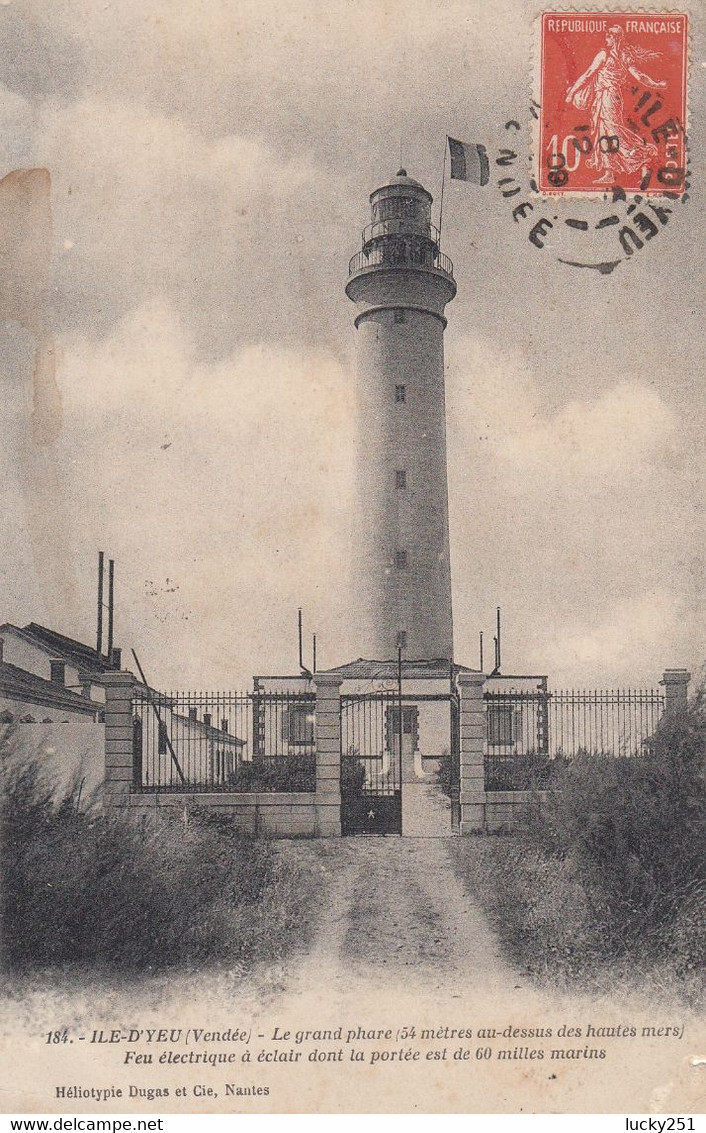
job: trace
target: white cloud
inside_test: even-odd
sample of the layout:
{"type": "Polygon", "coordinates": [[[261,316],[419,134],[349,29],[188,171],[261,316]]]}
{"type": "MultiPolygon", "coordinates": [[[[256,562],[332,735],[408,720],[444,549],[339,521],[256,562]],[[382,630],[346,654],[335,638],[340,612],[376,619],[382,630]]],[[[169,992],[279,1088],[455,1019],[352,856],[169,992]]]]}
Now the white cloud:
{"type": "Polygon", "coordinates": [[[32,141],[36,115],[30,102],[17,93],[0,84],[0,164],[3,174],[12,169],[30,164],[29,156],[32,151],[32,141]]]}
{"type": "Polygon", "coordinates": [[[457,654],[461,660],[475,657],[478,630],[489,630],[494,607],[500,603],[504,610],[506,671],[563,672],[566,679],[637,679],[638,672],[646,679],[667,664],[692,663],[699,651],[698,606],[700,525],[694,497],[680,470],[689,462],[689,432],[674,411],[652,387],[628,375],[562,404],[548,400],[545,375],[534,372],[519,354],[466,339],[451,356],[448,382],[451,520],[457,654]]]}
{"type": "Polygon", "coordinates": [[[231,133],[213,137],[179,119],[131,103],[85,99],[74,104],[43,103],[25,164],[46,166],[51,172],[55,249],[53,279],[54,323],[59,330],[78,332],[91,338],[106,334],[131,311],[158,296],[171,304],[196,338],[197,349],[208,358],[226,356],[245,341],[330,341],[324,297],[339,289],[346,254],[332,234],[337,224],[334,202],[343,182],[321,171],[306,153],[285,157],[257,135],[231,133]]]}
{"type": "Polygon", "coordinates": [[[460,429],[494,461],[496,473],[502,476],[505,489],[517,495],[549,491],[602,493],[618,477],[633,481],[664,458],[677,428],[676,416],[657,391],[636,379],[625,378],[580,400],[574,399],[552,410],[542,398],[542,374],[535,377],[521,358],[509,352],[502,353],[474,340],[463,339],[454,352],[455,395],[454,409],[460,429]]]}
{"type": "MultiPolygon", "coordinates": [[[[99,345],[77,337],[64,340],[59,375],[64,395],[65,427],[58,454],[69,474],[77,553],[104,543],[116,555],[124,599],[120,604],[120,633],[124,644],[142,642],[151,667],[161,669],[160,682],[235,680],[278,663],[290,667],[296,660],[289,651],[297,605],[305,606],[309,627],[319,631],[320,657],[339,660],[338,644],[343,634],[341,591],[345,591],[353,461],[350,377],[325,351],[303,354],[283,348],[252,346],[215,365],[200,364],[173,308],[157,301],[133,312],[99,345]]],[[[90,612],[90,589],[84,588],[90,612]]]]}
{"type": "Polygon", "coordinates": [[[559,622],[551,627],[551,639],[542,643],[542,649],[548,651],[541,654],[535,649],[529,652],[535,666],[548,658],[555,687],[571,681],[582,681],[589,685],[595,681],[597,674],[608,674],[612,680],[634,686],[641,682],[654,682],[664,668],[683,663],[694,646],[689,639],[692,629],[687,605],[672,590],[656,589],[633,596],[616,603],[606,615],[591,615],[590,611],[578,620],[559,622]]]}

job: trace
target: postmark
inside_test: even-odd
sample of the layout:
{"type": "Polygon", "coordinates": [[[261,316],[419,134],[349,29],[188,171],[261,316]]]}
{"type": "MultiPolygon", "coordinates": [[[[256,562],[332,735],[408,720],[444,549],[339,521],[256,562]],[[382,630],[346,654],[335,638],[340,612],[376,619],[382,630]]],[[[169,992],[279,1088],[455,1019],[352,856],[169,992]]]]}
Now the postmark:
{"type": "MultiPolygon", "coordinates": [[[[526,133],[521,124],[522,114],[505,120],[494,144],[489,147],[490,181],[502,199],[517,230],[544,259],[552,259],[570,269],[585,269],[607,277],[623,264],[638,260],[663,244],[662,233],[673,229],[690,197],[689,146],[685,145],[686,177],[678,190],[665,190],[662,197],[640,193],[629,194],[619,185],[605,186],[603,192],[581,197],[570,194],[539,194],[533,151],[524,149],[526,133]]],[[[534,99],[529,102],[529,118],[537,123],[543,109],[534,99]]]]}
{"type": "Polygon", "coordinates": [[[678,12],[640,11],[544,11],[539,22],[539,85],[534,177],[540,195],[601,196],[616,189],[645,197],[681,195],[685,190],[688,51],[688,15],[678,12]]]}

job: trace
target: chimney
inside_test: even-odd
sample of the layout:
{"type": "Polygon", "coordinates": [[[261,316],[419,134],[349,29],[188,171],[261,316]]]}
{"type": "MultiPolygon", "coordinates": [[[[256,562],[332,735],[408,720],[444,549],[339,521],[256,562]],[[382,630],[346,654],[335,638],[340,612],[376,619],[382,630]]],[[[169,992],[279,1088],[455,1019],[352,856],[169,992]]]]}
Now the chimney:
{"type": "Polygon", "coordinates": [[[112,667],[115,669],[120,670],[121,666],[121,649],[115,646],[112,650],[112,658],[111,656],[112,667]]]}
{"type": "Polygon", "coordinates": [[[210,712],[204,712],[203,717],[203,722],[206,727],[210,727],[211,725],[212,716],[210,712]]]}
{"type": "Polygon", "coordinates": [[[228,734],[229,726],[229,721],[227,717],[221,718],[221,731],[228,734]]]}
{"type": "Polygon", "coordinates": [[[50,680],[55,683],[65,686],[66,680],[66,663],[60,660],[50,660],[50,680]]]}

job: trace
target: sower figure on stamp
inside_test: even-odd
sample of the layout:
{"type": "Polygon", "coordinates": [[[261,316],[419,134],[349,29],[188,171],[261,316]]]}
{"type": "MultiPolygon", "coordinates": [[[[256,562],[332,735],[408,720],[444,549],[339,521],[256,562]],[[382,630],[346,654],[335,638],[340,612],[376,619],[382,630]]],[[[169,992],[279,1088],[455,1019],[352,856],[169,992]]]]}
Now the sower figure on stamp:
{"type": "Polygon", "coordinates": [[[639,69],[638,63],[643,60],[658,57],[660,53],[629,45],[624,40],[624,30],[618,26],[613,26],[606,32],[606,48],[599,51],[588,68],[566,92],[566,101],[582,111],[590,107],[591,117],[592,151],[587,163],[602,174],[595,178],[595,183],[615,183],[620,173],[633,173],[640,169],[646,174],[649,165],[657,154],[657,147],[652,143],[644,140],[627,124],[623,102],[622,87],[628,80],[629,75],[643,85],[656,89],[667,87],[666,81],[654,80],[639,69]]]}

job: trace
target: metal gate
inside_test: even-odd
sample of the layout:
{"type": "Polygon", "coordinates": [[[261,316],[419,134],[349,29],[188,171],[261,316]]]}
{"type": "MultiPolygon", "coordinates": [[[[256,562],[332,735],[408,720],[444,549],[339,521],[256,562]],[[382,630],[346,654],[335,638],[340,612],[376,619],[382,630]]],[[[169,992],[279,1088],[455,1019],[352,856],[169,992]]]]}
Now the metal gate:
{"type": "Polygon", "coordinates": [[[342,803],[341,814],[343,835],[381,835],[402,833],[402,737],[400,732],[403,719],[399,697],[393,692],[383,692],[344,696],[341,700],[341,785],[342,803]]]}

